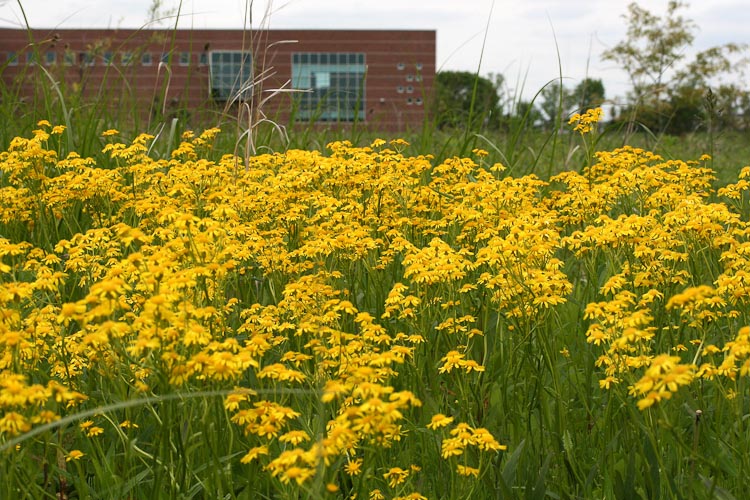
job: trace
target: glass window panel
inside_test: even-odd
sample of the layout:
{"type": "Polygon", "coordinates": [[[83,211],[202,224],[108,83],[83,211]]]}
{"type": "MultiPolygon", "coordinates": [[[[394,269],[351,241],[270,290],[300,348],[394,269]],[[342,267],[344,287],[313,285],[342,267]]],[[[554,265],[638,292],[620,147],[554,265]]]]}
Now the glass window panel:
{"type": "Polygon", "coordinates": [[[297,117],[302,120],[337,121],[352,121],[365,118],[364,81],[365,68],[364,63],[364,53],[336,53],[298,53],[298,57],[292,59],[292,84],[294,88],[307,91],[295,96],[297,103],[297,117]]]}
{"type": "Polygon", "coordinates": [[[248,93],[247,86],[252,77],[252,56],[249,52],[233,51],[212,51],[209,56],[210,66],[210,91],[211,95],[214,99],[222,101],[235,99],[240,91],[248,93]]]}

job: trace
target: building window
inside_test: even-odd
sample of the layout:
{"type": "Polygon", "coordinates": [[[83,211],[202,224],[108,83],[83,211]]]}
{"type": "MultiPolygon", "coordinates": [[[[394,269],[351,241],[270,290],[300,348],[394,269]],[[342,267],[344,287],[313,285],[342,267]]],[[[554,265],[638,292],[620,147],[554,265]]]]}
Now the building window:
{"type": "Polygon", "coordinates": [[[9,66],[17,66],[18,64],[18,56],[16,52],[12,51],[11,51],[7,53],[7,61],[9,66]]]}
{"type": "Polygon", "coordinates": [[[408,97],[406,101],[406,104],[409,105],[413,105],[413,101],[414,102],[412,97],[408,97]]]}
{"type": "Polygon", "coordinates": [[[406,87],[406,92],[409,93],[413,93],[414,91],[414,87],[410,85],[406,87]]]}
{"type": "Polygon", "coordinates": [[[302,120],[339,121],[352,121],[365,118],[365,101],[364,97],[365,53],[292,53],[292,87],[304,91],[297,94],[298,109],[297,117],[302,120]]]}
{"type": "Polygon", "coordinates": [[[188,66],[190,62],[190,53],[188,52],[180,52],[179,57],[179,65],[182,66],[188,66]]]}
{"type": "Polygon", "coordinates": [[[206,66],[208,63],[208,57],[206,52],[202,52],[199,56],[199,66],[206,66]]]}
{"type": "Polygon", "coordinates": [[[237,51],[211,51],[209,60],[210,82],[210,96],[216,100],[221,101],[233,100],[241,90],[246,94],[248,85],[252,77],[252,57],[249,52],[237,51]]]}
{"type": "Polygon", "coordinates": [[[68,50],[67,49],[63,56],[63,62],[65,66],[73,66],[75,63],[75,55],[72,51],[68,50]]]}
{"type": "Polygon", "coordinates": [[[416,63],[416,69],[417,71],[421,71],[423,68],[423,64],[421,63],[416,63]]]}
{"type": "Polygon", "coordinates": [[[45,64],[47,65],[51,65],[55,64],[56,60],[56,52],[52,51],[47,51],[45,54],[45,64]]]}
{"type": "Polygon", "coordinates": [[[398,87],[397,85],[397,93],[404,93],[404,86],[399,85],[398,87]]]}
{"type": "Polygon", "coordinates": [[[28,51],[30,52],[26,52],[26,63],[29,64],[36,63],[38,62],[37,53],[32,51],[28,51]]]}
{"type": "Polygon", "coordinates": [[[165,64],[169,64],[171,54],[169,53],[171,52],[164,52],[161,54],[160,61],[160,62],[165,64]]]}
{"type": "Polygon", "coordinates": [[[397,66],[397,70],[399,71],[403,71],[405,68],[405,63],[398,63],[397,66]]]}
{"type": "Polygon", "coordinates": [[[147,52],[146,52],[142,54],[141,59],[141,65],[144,66],[151,66],[152,64],[152,57],[151,53],[147,52]]]}
{"type": "Polygon", "coordinates": [[[422,82],[422,75],[418,75],[420,74],[416,75],[415,76],[415,82],[422,82]]]}
{"type": "Polygon", "coordinates": [[[418,105],[422,105],[423,103],[423,99],[421,98],[416,98],[415,100],[415,104],[418,105]]]}
{"type": "Polygon", "coordinates": [[[112,63],[113,57],[113,53],[108,51],[103,54],[103,60],[105,65],[109,65],[112,63]]]}
{"type": "Polygon", "coordinates": [[[409,82],[415,81],[414,80],[414,76],[412,74],[408,74],[406,77],[406,81],[409,82]]]}
{"type": "Polygon", "coordinates": [[[132,52],[125,52],[121,54],[121,64],[124,66],[130,65],[132,61],[133,57],[133,56],[132,52]]]}
{"type": "Polygon", "coordinates": [[[89,52],[79,53],[79,60],[81,65],[86,66],[94,66],[94,57],[92,53],[89,52]]]}

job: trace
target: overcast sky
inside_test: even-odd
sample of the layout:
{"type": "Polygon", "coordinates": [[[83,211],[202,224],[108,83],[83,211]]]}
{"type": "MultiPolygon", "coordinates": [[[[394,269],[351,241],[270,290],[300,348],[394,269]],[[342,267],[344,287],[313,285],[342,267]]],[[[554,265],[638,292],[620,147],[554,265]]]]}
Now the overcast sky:
{"type": "MultiPolygon", "coordinates": [[[[270,28],[337,29],[428,29],[437,31],[437,63],[439,69],[476,71],[482,54],[480,74],[503,73],[511,87],[521,88],[528,99],[547,82],[558,77],[558,52],[566,85],[572,87],[587,75],[604,81],[608,97],[623,96],[628,87],[628,78],[611,63],[601,61],[600,53],[624,38],[626,27],[623,17],[631,0],[433,0],[273,0],[270,28]],[[486,30],[486,45],[481,51],[486,30]]],[[[21,0],[30,26],[42,28],[132,28],[144,26],[153,0],[21,0]]],[[[729,42],[750,43],[750,7],[747,0],[694,0],[682,14],[699,24],[693,48],[698,50],[729,42]]],[[[179,26],[186,28],[242,28],[249,0],[183,0],[179,26]]],[[[21,8],[16,0],[0,1],[0,26],[22,26],[21,8]]],[[[640,0],[638,4],[660,16],[666,8],[667,0],[640,0]]],[[[266,11],[267,1],[254,1],[252,23],[257,28],[266,11]]],[[[177,6],[177,0],[163,0],[166,9],[177,6]]],[[[161,26],[174,26],[174,20],[166,20],[161,26]]]]}

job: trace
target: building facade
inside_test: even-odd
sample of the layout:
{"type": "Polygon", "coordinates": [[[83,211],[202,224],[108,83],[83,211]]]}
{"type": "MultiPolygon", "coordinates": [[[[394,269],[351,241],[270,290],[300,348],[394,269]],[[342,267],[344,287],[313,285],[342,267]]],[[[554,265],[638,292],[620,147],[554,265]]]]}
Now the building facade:
{"type": "Polygon", "coordinates": [[[86,96],[107,96],[114,106],[135,106],[141,113],[161,109],[166,113],[179,111],[188,114],[202,110],[227,110],[245,103],[261,110],[264,116],[283,124],[312,122],[343,126],[357,122],[375,130],[398,131],[422,125],[435,74],[436,31],[368,30],[230,30],[40,29],[30,30],[0,29],[0,65],[3,83],[28,100],[38,98],[36,86],[57,82],[62,87],[86,96]]]}

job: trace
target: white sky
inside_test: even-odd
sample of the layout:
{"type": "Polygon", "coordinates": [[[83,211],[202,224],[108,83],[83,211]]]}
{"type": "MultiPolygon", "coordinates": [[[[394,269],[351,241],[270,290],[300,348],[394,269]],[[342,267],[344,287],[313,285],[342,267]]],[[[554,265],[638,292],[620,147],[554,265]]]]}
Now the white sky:
{"type": "MultiPolygon", "coordinates": [[[[572,87],[585,76],[603,79],[608,97],[623,96],[628,88],[627,76],[611,63],[601,61],[600,53],[624,38],[626,27],[623,19],[629,0],[474,0],[274,0],[269,23],[271,28],[326,29],[431,29],[437,30],[437,63],[439,69],[476,71],[482,53],[481,74],[502,73],[511,87],[521,89],[525,98],[530,98],[548,81],[559,77],[558,52],[566,86],[572,87]],[[486,29],[487,35],[483,53],[482,46],[486,29]]],[[[136,28],[145,24],[152,0],[20,0],[31,27],[38,28],[136,28]]],[[[750,43],[750,7],[747,0],[694,0],[682,14],[698,23],[694,51],[729,42],[750,43]]],[[[256,28],[264,16],[268,0],[183,0],[179,26],[201,28],[242,28],[247,6],[252,5],[252,24],[256,28]]],[[[15,0],[0,0],[0,26],[18,27],[23,24],[19,3],[15,0]]],[[[639,5],[661,16],[668,0],[640,0],[639,5]]],[[[178,0],[162,0],[167,9],[178,6],[178,0]]],[[[173,27],[175,19],[167,19],[160,26],[173,27]]]]}

